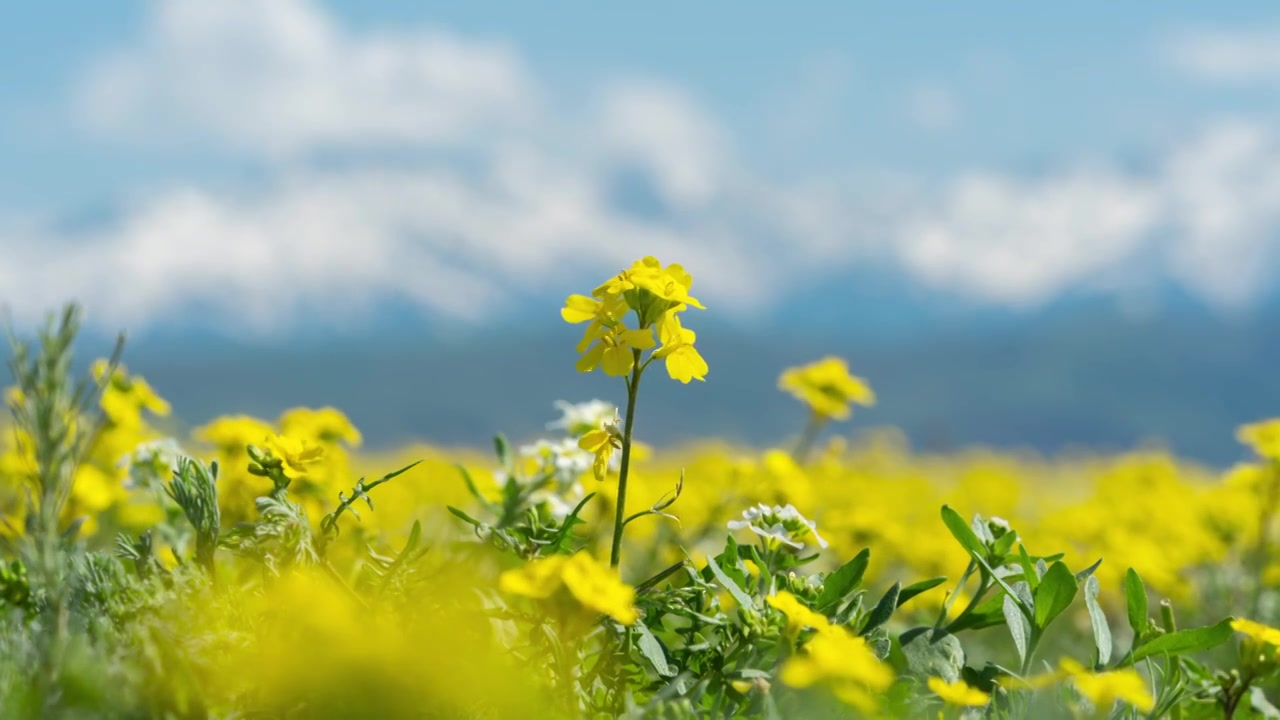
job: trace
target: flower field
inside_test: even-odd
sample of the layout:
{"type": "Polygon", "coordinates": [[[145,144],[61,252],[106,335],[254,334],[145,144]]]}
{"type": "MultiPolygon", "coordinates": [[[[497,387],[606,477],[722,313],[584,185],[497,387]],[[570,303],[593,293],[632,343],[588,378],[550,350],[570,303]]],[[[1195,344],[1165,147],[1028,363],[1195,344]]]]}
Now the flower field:
{"type": "Polygon", "coordinates": [[[659,449],[646,444],[645,388],[656,383],[714,382],[717,359],[700,355],[694,328],[703,307],[684,268],[645,257],[587,293],[569,296],[560,315],[582,330],[577,370],[615,377],[619,402],[549,403],[546,438],[476,450],[415,446],[395,452],[363,452],[361,432],[337,409],[300,407],[273,418],[222,416],[178,438],[165,431],[173,408],[115,352],[82,379],[72,370],[78,315],[72,307],[30,341],[13,339],[7,425],[0,449],[0,714],[4,717],[692,718],[696,717],[1279,718],[1280,570],[1275,514],[1280,503],[1280,419],[1240,427],[1241,465],[1206,468],[1155,450],[1051,458],[978,450],[945,455],[917,454],[894,432],[846,440],[840,422],[885,402],[845,359],[830,357],[779,371],[778,388],[809,408],[810,422],[770,449],[707,442],[659,449]]]}

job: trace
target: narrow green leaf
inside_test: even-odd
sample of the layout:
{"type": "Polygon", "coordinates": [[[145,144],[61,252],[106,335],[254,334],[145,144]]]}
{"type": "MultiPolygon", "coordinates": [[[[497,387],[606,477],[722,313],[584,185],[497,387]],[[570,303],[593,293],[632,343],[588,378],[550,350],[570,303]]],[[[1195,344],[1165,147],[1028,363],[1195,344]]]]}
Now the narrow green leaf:
{"type": "Polygon", "coordinates": [[[1076,573],[1075,578],[1077,583],[1084,582],[1087,578],[1091,577],[1104,561],[1100,558],[1093,564],[1084,570],[1076,573]]]}
{"type": "Polygon", "coordinates": [[[1063,562],[1057,560],[1047,569],[1034,593],[1035,615],[1036,627],[1043,631],[1050,622],[1068,608],[1078,591],[1078,585],[1074,576],[1063,562]]]}
{"type": "Polygon", "coordinates": [[[900,607],[908,601],[917,596],[923,593],[933,589],[945,583],[947,579],[944,575],[916,582],[901,589],[897,599],[897,605],[900,607]]]}
{"type": "Polygon", "coordinates": [[[1090,617],[1099,665],[1106,665],[1110,660],[1113,642],[1107,618],[1099,603],[1100,583],[1095,575],[1090,575],[1085,582],[1084,589],[1084,599],[1090,617]]]}
{"type": "Polygon", "coordinates": [[[469,515],[463,511],[453,506],[446,506],[449,512],[460,519],[477,528],[482,527],[483,523],[469,515]]]}
{"type": "Polygon", "coordinates": [[[980,539],[973,530],[954,509],[945,504],[941,510],[941,518],[955,539],[969,552],[984,555],[986,548],[980,539]]]}
{"type": "Polygon", "coordinates": [[[491,502],[480,492],[469,472],[462,464],[454,465],[460,473],[468,490],[471,494],[482,506],[487,508],[491,506],[491,502]]]}
{"type": "Polygon", "coordinates": [[[1149,616],[1148,601],[1145,586],[1140,576],[1133,568],[1128,568],[1124,580],[1124,587],[1126,599],[1126,608],[1129,625],[1133,631],[1136,645],[1139,638],[1146,628],[1149,616]]]}
{"type": "Polygon", "coordinates": [[[869,563],[870,549],[865,548],[852,559],[835,571],[826,576],[822,590],[817,599],[816,608],[819,612],[826,614],[833,609],[853,590],[857,588],[861,581],[869,563]]]}
{"type": "Polygon", "coordinates": [[[744,608],[750,608],[754,606],[752,598],[744,592],[740,586],[729,577],[719,565],[715,558],[711,558],[708,562],[707,565],[716,579],[730,594],[739,605],[744,608]]]}
{"type": "Polygon", "coordinates": [[[1125,664],[1132,664],[1149,657],[1167,654],[1176,655],[1202,651],[1218,646],[1230,639],[1234,632],[1231,626],[1232,618],[1226,618],[1214,625],[1188,629],[1162,635],[1134,650],[1125,664]]]}
{"type": "Polygon", "coordinates": [[[895,582],[880,600],[868,615],[860,634],[865,635],[886,623],[890,618],[897,605],[897,599],[901,590],[900,583],[895,582]]]}

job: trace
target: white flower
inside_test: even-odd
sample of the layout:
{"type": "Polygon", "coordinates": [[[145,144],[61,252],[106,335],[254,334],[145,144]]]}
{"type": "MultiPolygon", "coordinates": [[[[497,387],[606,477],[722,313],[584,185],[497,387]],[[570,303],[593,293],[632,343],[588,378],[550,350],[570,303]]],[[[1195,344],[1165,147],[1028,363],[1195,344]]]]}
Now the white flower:
{"type": "Polygon", "coordinates": [[[743,511],[743,519],[729,522],[727,527],[731,530],[747,529],[764,539],[767,545],[772,541],[800,550],[805,547],[805,540],[811,536],[822,549],[829,545],[817,532],[816,523],[803,517],[795,507],[791,505],[770,507],[762,503],[743,511]]]}
{"type": "Polygon", "coordinates": [[[547,429],[563,429],[572,437],[579,437],[587,432],[601,427],[604,422],[616,416],[618,411],[615,405],[596,399],[587,402],[574,404],[562,400],[556,401],[555,405],[562,413],[562,417],[558,420],[548,424],[547,429]]]}

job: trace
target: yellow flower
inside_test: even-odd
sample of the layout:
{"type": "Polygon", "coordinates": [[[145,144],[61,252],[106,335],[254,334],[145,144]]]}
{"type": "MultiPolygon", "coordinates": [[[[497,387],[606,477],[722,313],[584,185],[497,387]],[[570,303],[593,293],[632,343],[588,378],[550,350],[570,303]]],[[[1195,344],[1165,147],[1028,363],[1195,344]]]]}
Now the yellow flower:
{"type": "Polygon", "coordinates": [[[561,586],[563,569],[568,557],[561,555],[554,555],[526,563],[522,568],[503,572],[499,578],[499,587],[502,592],[537,599],[549,598],[561,586]]]}
{"type": "Polygon", "coordinates": [[[1119,699],[1142,712],[1150,712],[1154,706],[1155,701],[1142,676],[1136,670],[1128,669],[1097,673],[1090,672],[1079,663],[1069,658],[1063,658],[1060,662],[1061,669],[1070,676],[1077,691],[1097,708],[1109,708],[1119,699]]]}
{"type": "Polygon", "coordinates": [[[825,631],[833,628],[827,617],[810,609],[802,603],[793,595],[786,591],[780,591],[766,599],[769,605],[787,616],[787,630],[794,634],[807,627],[820,631],[825,631]]]}
{"type": "Polygon", "coordinates": [[[612,376],[624,376],[630,373],[634,366],[635,358],[633,350],[642,350],[654,347],[655,343],[651,329],[631,330],[620,324],[606,330],[596,338],[576,364],[577,371],[590,372],[601,366],[606,374],[612,376]]]}
{"type": "Polygon", "coordinates": [[[362,436],[345,414],[333,407],[325,407],[317,409],[301,407],[289,410],[280,417],[279,424],[283,434],[299,437],[308,437],[324,443],[335,443],[342,441],[356,447],[362,443],[362,436]]]}
{"type": "Polygon", "coordinates": [[[243,415],[219,417],[211,422],[194,430],[193,435],[199,440],[213,444],[224,451],[233,454],[243,453],[247,445],[260,442],[263,437],[274,433],[274,428],[268,423],[259,419],[243,415]]]}
{"type": "Polygon", "coordinates": [[[574,597],[584,606],[608,615],[624,625],[630,625],[638,619],[638,612],[634,605],[635,589],[620,580],[615,570],[594,560],[590,555],[584,552],[578,552],[565,564],[562,573],[563,582],[574,597]]]}
{"type": "Polygon", "coordinates": [[[876,695],[883,692],[893,683],[894,677],[892,670],[878,659],[866,641],[841,627],[834,627],[829,631],[817,633],[804,647],[804,653],[790,657],[783,666],[780,675],[781,682],[793,687],[808,687],[821,682],[829,682],[836,697],[867,712],[874,710],[876,695]]]}
{"type": "Polygon", "coordinates": [[[277,435],[273,433],[268,435],[265,440],[265,446],[274,456],[282,462],[282,471],[285,476],[291,479],[296,479],[307,475],[307,466],[315,464],[323,458],[324,450],[322,446],[314,445],[305,440],[288,436],[277,435]]]}
{"type": "Polygon", "coordinates": [[[838,357],[829,356],[808,365],[788,369],[781,374],[778,384],[779,388],[786,391],[807,404],[820,416],[846,420],[851,415],[850,404],[855,403],[866,406],[875,405],[875,394],[864,380],[850,374],[846,362],[838,357]]]}
{"type": "Polygon", "coordinates": [[[1257,622],[1245,619],[1235,619],[1230,624],[1233,629],[1260,643],[1265,643],[1280,648],[1280,630],[1257,622]]]}
{"type": "Polygon", "coordinates": [[[709,368],[705,360],[693,346],[697,336],[693,331],[683,328],[675,312],[667,312],[659,326],[659,335],[663,345],[654,353],[654,357],[665,359],[666,368],[670,377],[686,384],[694,379],[703,381],[709,368]]]}
{"type": "Polygon", "coordinates": [[[1280,418],[1276,418],[1242,426],[1237,430],[1237,438],[1240,442],[1250,446],[1259,457],[1275,461],[1280,461],[1280,418]]]}
{"type": "Polygon", "coordinates": [[[957,679],[953,682],[948,682],[939,677],[930,677],[927,682],[929,688],[942,699],[945,703],[958,706],[977,707],[986,705],[990,700],[990,694],[970,686],[962,680],[957,679]]]}
{"type": "Polygon", "coordinates": [[[577,441],[580,449],[594,454],[593,473],[597,480],[603,480],[607,472],[614,451],[622,448],[622,438],[617,426],[616,409],[615,418],[610,421],[605,421],[600,429],[593,430],[586,433],[577,441]]]}
{"type": "Polygon", "coordinates": [[[563,586],[582,607],[610,616],[626,626],[638,620],[638,612],[634,605],[635,589],[622,582],[613,569],[596,562],[587,552],[580,552],[570,557],[558,555],[534,560],[519,569],[505,571],[499,578],[499,589],[507,593],[541,600],[549,598],[563,586]]]}

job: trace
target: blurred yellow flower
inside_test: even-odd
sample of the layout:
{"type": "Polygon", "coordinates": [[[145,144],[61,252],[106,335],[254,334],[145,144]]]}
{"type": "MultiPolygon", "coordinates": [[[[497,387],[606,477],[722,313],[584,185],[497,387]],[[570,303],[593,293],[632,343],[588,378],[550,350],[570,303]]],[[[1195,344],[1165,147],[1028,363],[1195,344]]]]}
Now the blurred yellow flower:
{"type": "Polygon", "coordinates": [[[263,438],[274,433],[275,429],[270,423],[247,415],[222,416],[209,423],[194,430],[193,434],[196,439],[212,444],[232,454],[243,453],[247,445],[261,442],[263,438]]]}
{"type": "Polygon", "coordinates": [[[1236,619],[1231,622],[1232,629],[1245,635],[1256,642],[1268,644],[1275,647],[1280,648],[1280,630],[1248,619],[1236,619]]]}
{"type": "Polygon", "coordinates": [[[638,620],[638,612],[634,605],[635,589],[620,580],[615,570],[594,560],[589,553],[582,551],[568,557],[559,555],[533,560],[521,568],[506,571],[499,577],[499,589],[507,593],[541,600],[548,598],[563,586],[580,605],[611,617],[626,626],[638,620]]]}
{"type": "Polygon", "coordinates": [[[874,710],[877,696],[888,688],[894,681],[894,674],[890,667],[878,659],[866,641],[841,627],[834,627],[829,631],[817,633],[804,647],[802,654],[792,656],[784,663],[779,676],[782,682],[793,687],[807,687],[824,682],[829,684],[838,698],[867,712],[874,710]]]}
{"type": "Polygon", "coordinates": [[[279,422],[282,434],[297,437],[311,438],[321,443],[333,443],[344,442],[353,447],[361,445],[362,436],[345,414],[333,407],[324,407],[316,409],[302,407],[289,410],[280,417],[279,422]]]}
{"type": "Polygon", "coordinates": [[[325,451],[322,446],[315,445],[304,439],[273,434],[267,436],[265,440],[265,447],[278,459],[282,462],[282,471],[285,476],[291,479],[295,479],[305,476],[308,471],[308,466],[313,465],[322,459],[325,451]]]}
{"type": "Polygon", "coordinates": [[[948,682],[939,677],[930,677],[927,682],[929,689],[939,696],[945,703],[958,706],[977,707],[986,705],[990,700],[990,694],[970,686],[962,680],[958,679],[952,682],[948,682]]]}
{"type": "Polygon", "coordinates": [[[866,406],[875,405],[875,395],[865,380],[850,374],[846,362],[841,358],[829,356],[808,365],[786,369],[780,376],[778,386],[810,406],[817,415],[828,418],[845,419],[851,415],[850,405],[854,403],[866,406]]]}
{"type": "Polygon", "coordinates": [[[1248,445],[1259,457],[1274,461],[1280,461],[1280,418],[1276,418],[1241,426],[1237,431],[1237,439],[1244,444],[1248,445]]]}
{"type": "Polygon", "coordinates": [[[807,627],[822,631],[829,630],[833,627],[827,617],[810,609],[802,603],[792,594],[786,591],[780,591],[773,595],[768,597],[767,601],[770,606],[786,615],[788,631],[795,634],[807,627]]]}
{"type": "Polygon", "coordinates": [[[1073,659],[1063,658],[1060,662],[1060,667],[1071,679],[1078,692],[1098,708],[1110,708],[1118,699],[1142,712],[1150,712],[1154,706],[1155,701],[1144,679],[1137,671],[1130,669],[1117,670],[1099,673],[1090,672],[1073,659]]]}

